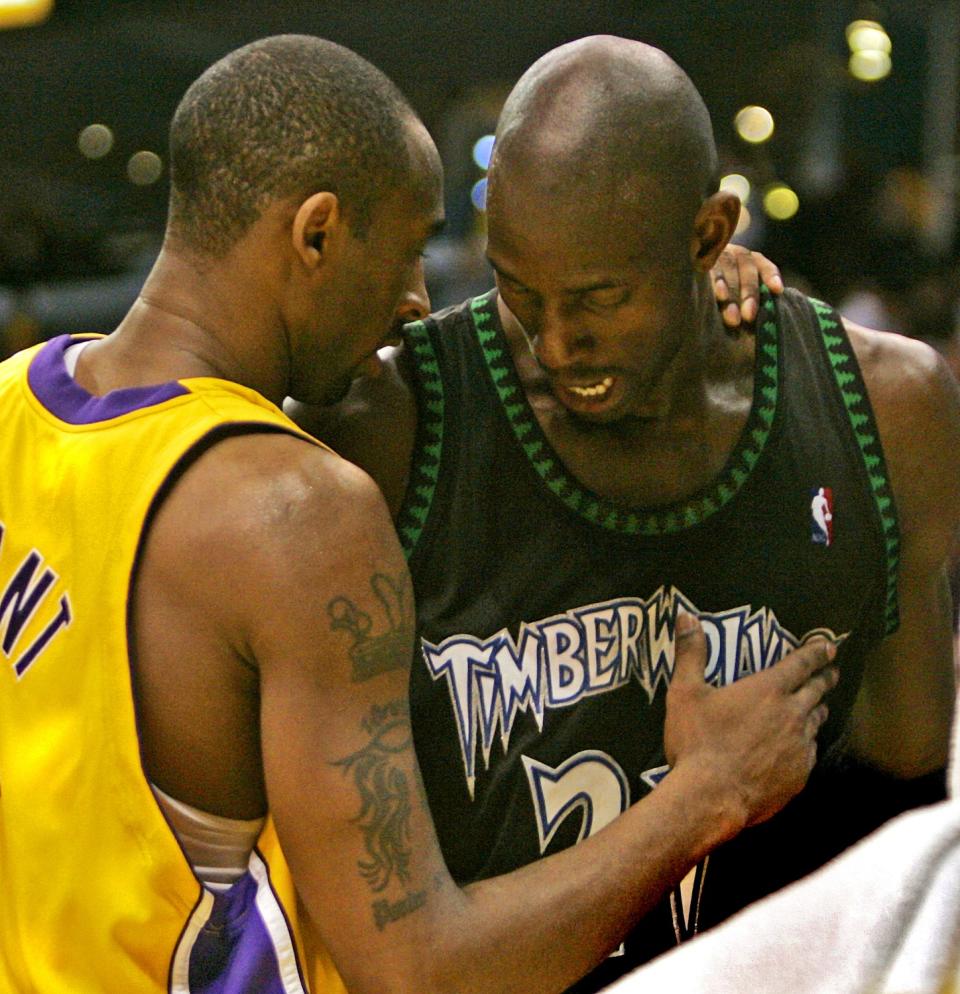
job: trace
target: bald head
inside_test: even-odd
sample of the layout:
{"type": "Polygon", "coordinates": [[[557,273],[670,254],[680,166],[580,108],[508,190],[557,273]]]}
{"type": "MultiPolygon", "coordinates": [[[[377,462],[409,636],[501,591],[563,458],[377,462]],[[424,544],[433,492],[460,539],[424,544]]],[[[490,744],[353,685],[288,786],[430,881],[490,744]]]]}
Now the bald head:
{"type": "Polygon", "coordinates": [[[611,36],[595,36],[561,46],[540,59],[524,74],[506,101],[500,118],[490,178],[491,225],[495,223],[499,187],[515,180],[538,180],[544,194],[555,198],[558,210],[570,196],[576,196],[580,211],[585,203],[626,205],[656,201],[654,214],[673,228],[682,227],[684,238],[703,199],[717,189],[717,158],[710,119],[702,99],[685,73],[664,53],[645,44],[611,36]]]}

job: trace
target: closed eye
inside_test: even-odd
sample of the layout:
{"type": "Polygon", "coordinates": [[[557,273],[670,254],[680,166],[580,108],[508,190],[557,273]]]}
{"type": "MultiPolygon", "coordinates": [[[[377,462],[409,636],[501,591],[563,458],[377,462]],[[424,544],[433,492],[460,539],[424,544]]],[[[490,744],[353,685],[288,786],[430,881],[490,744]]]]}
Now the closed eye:
{"type": "Polygon", "coordinates": [[[604,287],[597,287],[584,292],[582,299],[589,306],[599,308],[608,308],[618,306],[626,302],[630,294],[629,287],[621,285],[604,287]]]}

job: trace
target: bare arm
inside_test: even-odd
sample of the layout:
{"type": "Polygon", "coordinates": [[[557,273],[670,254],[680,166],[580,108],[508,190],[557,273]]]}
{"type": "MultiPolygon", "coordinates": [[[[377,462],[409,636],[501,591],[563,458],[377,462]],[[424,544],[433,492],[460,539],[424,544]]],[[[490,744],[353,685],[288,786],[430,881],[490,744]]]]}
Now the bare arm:
{"type": "MultiPolygon", "coordinates": [[[[279,836],[305,905],[351,991],[561,992],[613,949],[633,923],[702,856],[746,825],[771,815],[803,785],[814,760],[814,735],[824,717],[819,700],[836,678],[823,647],[806,646],[766,672],[719,691],[703,684],[703,634],[679,641],[677,678],[668,692],[667,753],[675,768],[653,794],[585,843],[509,875],[458,889],[446,871],[422,793],[410,733],[406,693],[413,634],[410,580],[386,508],[371,480],[347,462],[289,437],[251,436],[215,446],[170,496],[156,538],[172,566],[165,581],[184,584],[183,609],[189,611],[188,642],[177,647],[193,671],[223,670],[216,721],[235,710],[240,724],[251,712],[244,682],[229,675],[253,667],[258,683],[263,780],[279,836]],[[183,548],[203,545],[199,566],[183,569],[183,548]],[[225,477],[217,449],[233,453],[225,477]],[[210,512],[197,514],[203,494],[210,512]],[[558,948],[558,930],[571,938],[558,948]]],[[[194,743],[192,764],[205,765],[205,750],[224,752],[224,742],[194,743]]],[[[214,811],[202,789],[188,800],[214,811]]]]}
{"type": "Polygon", "coordinates": [[[954,698],[954,669],[951,608],[947,568],[960,532],[960,391],[942,360],[929,347],[893,334],[873,332],[847,323],[875,412],[897,506],[902,542],[899,584],[900,628],[868,658],[863,684],[851,718],[850,747],[856,756],[881,770],[902,778],[917,777],[945,766],[954,698]]]}

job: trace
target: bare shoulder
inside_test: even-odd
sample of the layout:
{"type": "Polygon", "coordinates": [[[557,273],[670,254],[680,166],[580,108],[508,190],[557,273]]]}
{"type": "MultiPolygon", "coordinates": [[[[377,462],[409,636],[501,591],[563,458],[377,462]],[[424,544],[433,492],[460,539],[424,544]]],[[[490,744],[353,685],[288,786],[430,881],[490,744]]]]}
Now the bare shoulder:
{"type": "Polygon", "coordinates": [[[892,333],[874,331],[846,321],[844,323],[859,362],[877,422],[904,531],[940,532],[939,537],[951,542],[960,520],[960,388],[946,363],[934,349],[924,343],[892,333]]]}
{"type": "Polygon", "coordinates": [[[285,411],[297,424],[324,442],[349,461],[363,468],[378,484],[394,516],[398,512],[406,489],[417,424],[417,408],[408,361],[403,346],[381,350],[382,369],[379,376],[356,379],[346,397],[339,404],[324,408],[311,407],[292,400],[285,402],[285,411]]]}
{"type": "Polygon", "coordinates": [[[406,599],[404,562],[381,494],[367,474],[325,449],[292,435],[249,434],[223,439],[204,451],[177,479],[152,519],[140,557],[133,607],[135,657],[145,763],[150,777],[175,797],[209,811],[244,818],[261,814],[265,804],[258,729],[261,692],[265,676],[280,674],[285,681],[297,667],[314,674],[314,682],[330,678],[329,605],[344,594],[373,617],[371,576],[383,574],[396,590],[395,601],[406,599]],[[211,702],[217,702],[215,722],[210,718],[211,702]]]}
{"type": "Polygon", "coordinates": [[[364,535],[393,534],[381,493],[368,474],[339,455],[289,434],[251,434],[223,440],[201,459],[184,480],[179,502],[182,509],[195,508],[181,525],[198,542],[210,547],[210,555],[225,557],[237,567],[250,571],[250,582],[259,587],[258,576],[280,586],[295,583],[319,560],[332,564],[364,542],[364,535]],[[209,508],[203,515],[197,514],[197,507],[209,508]]]}

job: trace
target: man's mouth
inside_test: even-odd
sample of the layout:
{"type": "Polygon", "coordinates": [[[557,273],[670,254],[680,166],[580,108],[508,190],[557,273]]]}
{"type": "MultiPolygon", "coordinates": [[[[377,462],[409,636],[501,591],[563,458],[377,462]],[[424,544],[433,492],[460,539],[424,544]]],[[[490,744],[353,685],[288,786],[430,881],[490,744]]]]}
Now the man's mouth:
{"type": "Polygon", "coordinates": [[[557,400],[571,412],[589,418],[604,418],[610,416],[623,403],[625,386],[623,379],[616,375],[605,375],[591,381],[581,377],[577,383],[556,379],[552,380],[552,390],[557,400]]]}
{"type": "Polygon", "coordinates": [[[592,385],[570,386],[565,388],[577,396],[585,398],[601,399],[608,393],[614,382],[613,377],[608,376],[592,385]]]}

